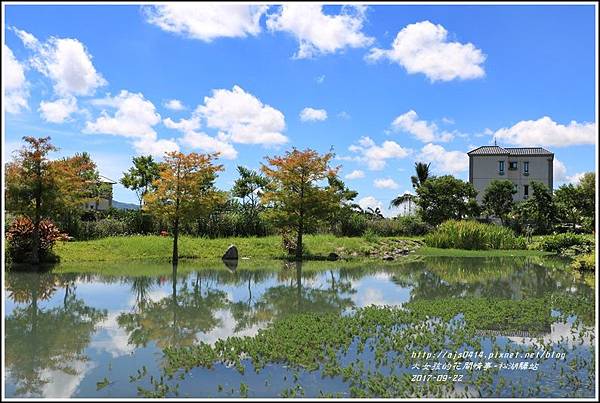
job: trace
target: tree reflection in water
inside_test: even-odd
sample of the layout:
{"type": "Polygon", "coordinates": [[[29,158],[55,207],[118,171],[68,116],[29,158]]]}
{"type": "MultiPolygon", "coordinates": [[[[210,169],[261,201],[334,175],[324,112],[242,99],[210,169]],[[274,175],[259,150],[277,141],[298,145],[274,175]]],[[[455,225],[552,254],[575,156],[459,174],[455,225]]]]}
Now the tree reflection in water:
{"type": "Polygon", "coordinates": [[[77,364],[89,360],[83,352],[90,342],[92,334],[96,331],[98,324],[108,316],[106,310],[99,310],[86,305],[83,299],[78,299],[73,288],[75,276],[58,276],[48,273],[7,273],[5,285],[9,299],[19,304],[5,320],[5,365],[16,385],[16,396],[41,396],[45,385],[53,381],[49,376],[51,371],[60,371],[69,375],[78,376],[77,364]],[[62,305],[50,308],[39,307],[40,302],[49,300],[60,287],[65,289],[62,305]]]}
{"type": "Polygon", "coordinates": [[[200,277],[192,287],[184,281],[178,290],[177,265],[173,265],[171,278],[172,286],[171,295],[156,301],[141,300],[136,304],[136,308],[133,312],[123,313],[117,317],[117,323],[129,333],[129,343],[137,347],[145,346],[153,340],[160,348],[189,345],[196,341],[196,335],[200,332],[205,333],[221,325],[221,320],[215,316],[216,311],[224,308],[227,304],[227,297],[224,291],[209,289],[202,292],[200,277]]]}

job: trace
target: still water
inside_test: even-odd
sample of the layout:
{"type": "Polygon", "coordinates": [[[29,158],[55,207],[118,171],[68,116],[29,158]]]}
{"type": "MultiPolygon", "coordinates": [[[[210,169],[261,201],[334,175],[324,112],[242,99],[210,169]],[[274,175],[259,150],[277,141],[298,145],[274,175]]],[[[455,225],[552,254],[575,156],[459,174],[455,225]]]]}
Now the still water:
{"type": "MultiPolygon", "coordinates": [[[[160,376],[164,347],[190,346],[200,341],[211,343],[233,336],[252,336],[270,323],[299,312],[327,312],[351,315],[354,309],[372,305],[400,306],[408,302],[446,298],[493,297],[514,301],[551,294],[573,296],[594,309],[594,289],[567,269],[564,262],[548,258],[438,258],[431,257],[404,264],[373,264],[369,267],[345,268],[334,262],[321,262],[316,266],[275,262],[265,269],[245,269],[243,262],[235,269],[223,267],[195,269],[192,262],[173,270],[165,264],[162,276],[109,276],[100,274],[103,268],[98,266],[97,274],[73,274],[8,272],[5,276],[5,388],[7,397],[138,397],[138,383],[131,378],[142,367],[155,376],[160,376]]],[[[240,395],[240,383],[247,385],[247,396],[280,396],[282,389],[289,386],[291,376],[280,376],[289,369],[282,365],[268,365],[261,373],[246,371],[244,375],[224,365],[192,370],[180,384],[181,395],[229,397],[240,395]]],[[[305,396],[317,396],[324,391],[348,396],[347,385],[341,377],[321,377],[317,371],[294,372],[296,382],[302,383],[305,396]]],[[[557,345],[573,343],[566,340],[574,330],[572,320],[547,326],[536,336],[557,345]]],[[[563,366],[554,364],[544,368],[544,390],[538,395],[561,397],[573,391],[552,380],[563,366]]],[[[589,332],[572,351],[591,362],[593,355],[594,334],[589,332]]],[[[505,342],[521,344],[531,343],[534,337],[522,332],[494,335],[505,342]]],[[[583,388],[576,393],[581,396],[593,396],[593,387],[583,388]]],[[[592,325],[594,320],[587,317],[587,324],[592,325]]],[[[510,396],[510,390],[499,394],[510,396]]]]}

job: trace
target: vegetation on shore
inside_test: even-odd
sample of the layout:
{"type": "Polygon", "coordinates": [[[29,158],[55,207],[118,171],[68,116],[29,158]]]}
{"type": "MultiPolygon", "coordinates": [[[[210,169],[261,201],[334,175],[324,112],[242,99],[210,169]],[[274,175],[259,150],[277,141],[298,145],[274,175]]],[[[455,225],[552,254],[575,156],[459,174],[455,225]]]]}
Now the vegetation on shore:
{"type": "Polygon", "coordinates": [[[521,237],[517,237],[512,230],[504,227],[490,224],[485,224],[474,221],[466,221],[448,220],[443,223],[425,237],[425,242],[428,246],[442,248],[449,248],[473,250],[502,249],[525,249],[525,239],[521,237]]]}
{"type": "MultiPolygon", "coordinates": [[[[408,255],[472,257],[487,256],[535,256],[552,254],[550,252],[524,249],[518,250],[479,250],[445,249],[421,246],[421,237],[339,237],[325,234],[304,236],[305,260],[327,260],[329,253],[336,253],[341,259],[361,261],[380,261],[387,256],[393,257],[396,262],[408,255]]],[[[169,238],[158,236],[128,236],[126,237],[111,237],[88,241],[74,242],[60,242],[55,246],[54,251],[62,264],[90,262],[129,262],[142,261],[170,262],[172,245],[169,238]]],[[[184,236],[179,240],[180,260],[188,261],[200,260],[205,263],[213,262],[220,267],[220,258],[230,244],[237,245],[242,263],[289,259],[281,247],[281,240],[278,236],[221,238],[213,239],[184,236]]]]}

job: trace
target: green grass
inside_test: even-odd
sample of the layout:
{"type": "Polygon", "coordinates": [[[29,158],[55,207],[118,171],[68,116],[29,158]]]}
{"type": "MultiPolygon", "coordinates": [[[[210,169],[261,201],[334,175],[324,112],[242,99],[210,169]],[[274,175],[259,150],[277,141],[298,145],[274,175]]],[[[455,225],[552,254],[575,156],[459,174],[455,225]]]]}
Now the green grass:
{"type": "MultiPolygon", "coordinates": [[[[80,262],[98,262],[148,260],[170,261],[172,253],[172,239],[168,237],[152,236],[129,236],[125,237],[111,237],[88,241],[58,243],[53,250],[60,258],[61,263],[80,262]]],[[[219,260],[229,245],[236,244],[241,257],[248,257],[254,260],[282,259],[286,257],[281,246],[281,238],[277,236],[210,239],[184,236],[179,239],[179,253],[180,259],[198,259],[219,260]]],[[[338,252],[340,248],[344,248],[345,253],[363,253],[374,245],[361,237],[338,237],[331,235],[308,235],[304,237],[305,251],[310,257],[325,257],[331,252],[338,252]]]]}
{"type": "MultiPolygon", "coordinates": [[[[148,262],[167,263],[171,261],[172,245],[173,240],[168,237],[135,235],[137,236],[110,237],[89,241],[59,242],[53,250],[60,259],[60,266],[66,267],[77,265],[84,267],[89,263],[117,263],[106,267],[124,268],[130,265],[140,267],[146,266],[148,262]]],[[[271,261],[285,259],[286,256],[281,247],[281,238],[277,236],[237,238],[225,238],[213,239],[182,236],[179,241],[180,266],[187,265],[187,261],[196,268],[221,266],[221,257],[229,245],[233,244],[237,246],[241,257],[250,259],[240,259],[240,265],[250,268],[262,266],[280,266],[282,262],[276,263],[271,261]]],[[[373,248],[382,240],[399,238],[380,238],[370,241],[361,237],[337,237],[333,235],[308,235],[304,237],[305,251],[311,258],[324,258],[331,252],[336,252],[342,256],[359,255],[355,260],[364,260],[363,256],[364,252],[373,248]]],[[[489,250],[485,251],[423,247],[416,251],[418,255],[433,256],[455,256],[459,257],[478,256],[536,256],[548,253],[531,250],[489,250]]],[[[89,267],[99,267],[93,264],[89,267]]]]}
{"type": "Polygon", "coordinates": [[[459,257],[508,257],[531,256],[539,256],[550,255],[553,253],[534,250],[476,250],[454,249],[447,249],[428,247],[422,247],[416,251],[416,254],[423,256],[459,257]]]}

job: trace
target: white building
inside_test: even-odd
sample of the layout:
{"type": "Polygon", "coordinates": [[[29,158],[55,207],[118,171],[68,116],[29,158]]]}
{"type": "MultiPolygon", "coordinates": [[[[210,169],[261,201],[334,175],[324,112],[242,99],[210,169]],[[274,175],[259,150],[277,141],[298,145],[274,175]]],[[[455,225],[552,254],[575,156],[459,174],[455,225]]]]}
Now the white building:
{"type": "Polygon", "coordinates": [[[549,189],[553,189],[553,167],[554,153],[540,147],[517,147],[481,146],[467,153],[469,157],[469,181],[478,192],[477,201],[481,202],[485,190],[491,181],[506,179],[511,181],[515,186],[517,193],[512,197],[516,201],[527,199],[531,194],[532,190],[530,184],[533,180],[547,185],[549,189]]]}
{"type": "Polygon", "coordinates": [[[104,176],[99,175],[100,190],[100,196],[95,200],[91,200],[85,203],[84,210],[95,210],[100,211],[107,210],[112,207],[113,197],[113,186],[116,182],[104,176]]]}

